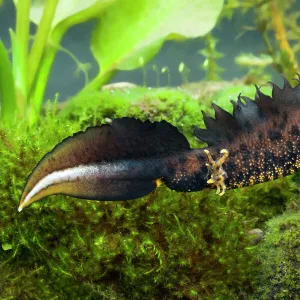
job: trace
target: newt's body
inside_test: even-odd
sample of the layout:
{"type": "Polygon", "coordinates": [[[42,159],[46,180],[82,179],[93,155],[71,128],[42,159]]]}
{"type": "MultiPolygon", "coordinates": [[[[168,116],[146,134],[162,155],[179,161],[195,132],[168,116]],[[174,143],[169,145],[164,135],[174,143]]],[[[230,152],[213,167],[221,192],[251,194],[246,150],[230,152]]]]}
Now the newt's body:
{"type": "Polygon", "coordinates": [[[201,190],[209,186],[208,180],[212,172],[220,172],[228,189],[251,185],[271,180],[300,171],[300,84],[293,89],[285,79],[283,90],[273,84],[272,98],[262,94],[257,87],[255,101],[240,96],[237,102],[233,102],[234,108],[233,116],[214,105],[216,119],[203,115],[207,129],[194,128],[195,136],[208,143],[208,148],[198,149],[191,149],[187,140],[175,127],[165,121],[150,123],[128,118],[115,119],[112,124],[88,128],[86,132],[80,132],[62,142],[43,158],[29,177],[21,199],[19,210],[33,202],[52,194],[60,193],[86,199],[109,200],[125,200],[137,198],[146,195],[156,188],[158,180],[163,182],[171,189],[184,192],[201,190]],[[211,164],[207,163],[210,153],[214,159],[220,156],[220,150],[227,155],[226,148],[230,154],[223,164],[217,165],[211,160],[211,164]],[[241,97],[245,102],[241,103],[241,97]]]}

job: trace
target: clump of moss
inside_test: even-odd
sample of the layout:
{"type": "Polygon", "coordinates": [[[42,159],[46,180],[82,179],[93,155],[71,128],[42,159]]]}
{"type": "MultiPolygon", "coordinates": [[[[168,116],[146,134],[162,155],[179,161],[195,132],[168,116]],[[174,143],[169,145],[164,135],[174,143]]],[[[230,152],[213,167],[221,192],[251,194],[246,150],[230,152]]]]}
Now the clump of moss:
{"type": "Polygon", "coordinates": [[[129,92],[104,92],[76,100],[57,115],[50,105],[37,127],[29,129],[22,123],[13,128],[0,127],[0,224],[1,228],[0,243],[1,286],[0,299],[51,299],[56,297],[62,299],[210,299],[236,298],[252,292],[258,269],[255,259],[256,246],[250,246],[246,234],[249,229],[261,227],[266,220],[283,212],[287,203],[297,195],[289,179],[227,192],[222,198],[207,190],[195,193],[177,193],[162,186],[144,198],[123,202],[103,202],[80,200],[60,195],[49,197],[32,205],[20,213],[16,210],[27,176],[42,156],[64,138],[89,126],[101,123],[107,118],[126,116],[155,120],[166,119],[186,134],[193,146],[199,146],[191,133],[191,124],[203,125],[200,109],[209,109],[182,91],[134,89],[129,92]]]}
{"type": "Polygon", "coordinates": [[[90,94],[76,98],[64,105],[64,109],[59,113],[59,117],[65,120],[67,119],[80,124],[83,127],[105,123],[106,117],[111,119],[125,116],[138,118],[142,120],[149,119],[153,121],[167,120],[171,123],[179,127],[182,132],[191,138],[193,144],[199,146],[199,142],[192,135],[192,130],[191,126],[198,123],[198,126],[203,126],[201,110],[207,110],[207,102],[203,103],[195,100],[192,96],[180,89],[167,89],[163,88],[157,89],[137,87],[133,88],[118,90],[105,90],[100,93],[90,94]]]}
{"type": "Polygon", "coordinates": [[[293,208],[294,211],[290,211],[283,214],[268,221],[266,225],[266,231],[265,240],[260,247],[259,252],[259,260],[261,264],[261,271],[260,276],[258,276],[259,281],[255,299],[299,299],[300,291],[300,229],[299,208],[293,208]]]}

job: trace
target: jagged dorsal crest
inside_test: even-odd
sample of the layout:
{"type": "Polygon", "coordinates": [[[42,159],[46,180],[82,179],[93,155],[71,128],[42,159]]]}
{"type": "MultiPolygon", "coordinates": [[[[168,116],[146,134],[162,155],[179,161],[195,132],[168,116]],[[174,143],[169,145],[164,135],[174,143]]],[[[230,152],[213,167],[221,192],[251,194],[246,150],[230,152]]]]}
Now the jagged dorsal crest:
{"type": "Polygon", "coordinates": [[[280,113],[285,106],[300,105],[300,77],[297,73],[298,77],[297,79],[298,83],[295,87],[292,87],[287,79],[283,77],[284,81],[283,88],[281,88],[274,83],[269,82],[272,86],[272,95],[271,97],[261,92],[260,88],[255,85],[256,90],[255,99],[253,100],[247,97],[239,95],[237,101],[231,100],[233,107],[233,113],[232,115],[214,103],[213,107],[215,114],[215,118],[209,117],[203,110],[202,113],[206,129],[201,129],[195,126],[194,127],[194,133],[199,140],[206,142],[210,146],[216,146],[225,143],[232,142],[238,135],[247,131],[251,132],[256,125],[267,120],[273,116],[280,113]]]}

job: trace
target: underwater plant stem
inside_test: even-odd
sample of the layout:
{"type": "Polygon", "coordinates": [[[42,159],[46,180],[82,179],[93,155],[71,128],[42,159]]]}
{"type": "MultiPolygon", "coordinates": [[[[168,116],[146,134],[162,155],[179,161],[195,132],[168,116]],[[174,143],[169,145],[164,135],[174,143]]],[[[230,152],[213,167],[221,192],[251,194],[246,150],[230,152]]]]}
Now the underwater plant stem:
{"type": "Polygon", "coordinates": [[[28,90],[30,91],[32,85],[36,75],[36,73],[48,40],[52,22],[57,8],[58,0],[47,0],[45,4],[42,17],[38,27],[37,32],[35,36],[34,42],[31,49],[28,61],[29,61],[28,66],[28,90]]]}
{"type": "Polygon", "coordinates": [[[207,35],[205,38],[205,39],[207,46],[207,50],[209,54],[210,55],[206,58],[207,60],[207,64],[208,64],[207,68],[207,72],[206,76],[208,80],[215,80],[216,73],[215,70],[214,66],[213,49],[214,47],[213,42],[214,44],[213,38],[211,34],[207,34],[207,35]]]}
{"type": "Polygon", "coordinates": [[[25,113],[25,109],[27,102],[27,94],[28,90],[27,88],[28,54],[29,28],[30,21],[29,16],[31,4],[31,0],[20,0],[16,2],[16,29],[15,40],[13,44],[13,70],[14,76],[17,95],[17,103],[20,116],[25,113]]]}
{"type": "Polygon", "coordinates": [[[0,138],[1,142],[5,145],[7,149],[11,149],[12,147],[12,146],[8,139],[7,138],[6,134],[4,130],[0,129],[0,138]]]}
{"type": "Polygon", "coordinates": [[[82,95],[85,93],[86,93],[99,90],[99,88],[100,88],[112,78],[116,72],[116,70],[112,70],[103,74],[102,74],[99,72],[97,76],[88,83],[76,96],[81,95],[82,95]]]}
{"type": "Polygon", "coordinates": [[[16,99],[14,80],[12,70],[11,64],[6,49],[1,40],[0,41],[0,91],[1,113],[1,121],[6,122],[13,122],[15,118],[15,114],[17,110],[16,99]]]}
{"type": "MultiPolygon", "coordinates": [[[[34,84],[31,91],[30,98],[30,102],[29,123],[34,125],[40,112],[44,97],[46,87],[54,60],[56,56],[57,51],[57,47],[52,45],[48,45],[44,50],[43,58],[41,60],[39,68],[39,71],[36,76],[34,84]]],[[[59,44],[63,36],[64,32],[58,32],[55,35],[55,43],[59,44]]]]}
{"type": "Polygon", "coordinates": [[[262,34],[263,39],[266,45],[267,49],[269,55],[273,56],[274,54],[270,41],[266,32],[265,30],[262,34]]]}
{"type": "Polygon", "coordinates": [[[60,43],[62,38],[67,30],[71,27],[77,24],[85,22],[100,15],[103,10],[112,2],[109,1],[100,1],[81,12],[79,12],[66,19],[55,26],[50,35],[48,39],[48,45],[45,45],[44,52],[41,59],[38,67],[38,71],[35,76],[33,84],[31,88],[31,94],[29,122],[31,125],[35,123],[40,112],[42,105],[44,97],[46,87],[52,66],[58,50],[60,49],[60,43]]]}
{"type": "Polygon", "coordinates": [[[276,40],[278,41],[280,49],[288,54],[291,62],[295,69],[297,69],[298,68],[293,51],[292,50],[286,36],[286,32],[282,21],[282,17],[278,8],[275,0],[274,0],[270,2],[271,9],[272,19],[274,27],[276,40]]]}

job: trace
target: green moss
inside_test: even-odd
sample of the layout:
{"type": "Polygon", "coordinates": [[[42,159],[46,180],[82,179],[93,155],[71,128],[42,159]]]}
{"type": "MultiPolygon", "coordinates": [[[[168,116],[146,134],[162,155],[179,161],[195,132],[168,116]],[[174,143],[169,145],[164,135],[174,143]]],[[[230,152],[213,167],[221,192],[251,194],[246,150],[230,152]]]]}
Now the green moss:
{"type": "Polygon", "coordinates": [[[176,124],[182,132],[192,139],[192,143],[199,146],[199,142],[196,141],[196,138],[192,138],[192,125],[197,124],[203,126],[201,110],[207,110],[207,105],[196,100],[181,89],[155,89],[138,87],[140,88],[136,88],[123,90],[106,90],[100,93],[92,94],[88,94],[80,98],[76,99],[66,104],[60,115],[63,120],[68,119],[80,124],[82,127],[105,123],[105,118],[113,118],[125,116],[138,118],[143,120],[148,119],[152,121],[159,121],[163,119],[167,120],[173,124],[176,124]]]}
{"type": "Polygon", "coordinates": [[[261,271],[259,278],[258,290],[255,299],[300,299],[300,230],[299,207],[298,209],[284,213],[283,215],[276,217],[267,222],[265,240],[259,250],[259,260],[261,264],[261,271]]]}
{"type": "Polygon", "coordinates": [[[84,99],[76,99],[57,115],[51,105],[36,128],[27,129],[22,123],[13,128],[0,128],[0,217],[1,233],[0,262],[2,274],[0,278],[0,299],[181,299],[234,299],[251,292],[260,267],[255,264],[257,246],[250,246],[246,234],[248,230],[261,226],[270,218],[283,212],[286,205],[298,193],[289,179],[228,192],[222,197],[216,196],[214,191],[207,190],[196,193],[177,193],[162,186],[148,196],[137,200],[122,202],[103,202],[80,200],[60,195],[49,197],[32,205],[21,213],[17,212],[18,202],[27,177],[40,158],[64,138],[91,125],[102,123],[104,119],[125,116],[133,116],[144,119],[159,120],[164,119],[179,127],[187,136],[194,147],[200,145],[192,135],[191,124],[203,125],[200,109],[210,110],[206,100],[203,104],[180,90],[152,90],[140,88],[126,91],[105,92],[89,95],[84,99]]]}

